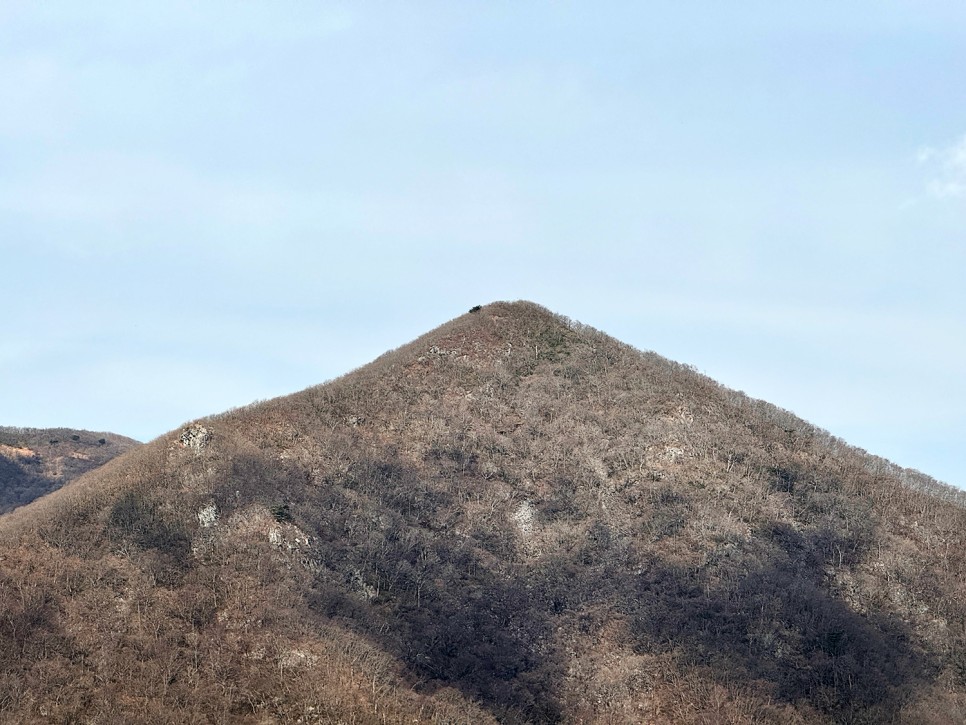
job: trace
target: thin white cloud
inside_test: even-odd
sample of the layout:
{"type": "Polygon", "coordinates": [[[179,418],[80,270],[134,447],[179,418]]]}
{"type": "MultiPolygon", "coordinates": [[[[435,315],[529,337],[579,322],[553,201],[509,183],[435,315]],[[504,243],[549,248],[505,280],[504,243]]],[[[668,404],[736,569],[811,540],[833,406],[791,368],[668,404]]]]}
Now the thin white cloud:
{"type": "Polygon", "coordinates": [[[951,145],[944,148],[923,147],[917,153],[916,158],[920,165],[926,166],[929,170],[932,177],[927,183],[926,188],[927,193],[934,198],[942,200],[957,199],[966,199],[966,134],[957,141],[951,145]]]}
{"type": "Polygon", "coordinates": [[[350,8],[327,3],[313,4],[286,0],[269,4],[249,3],[199,3],[182,0],[160,4],[134,4],[110,0],[94,4],[81,4],[70,2],[46,2],[40,10],[7,13],[8,21],[29,29],[40,28],[75,29],[83,32],[75,41],[79,46],[94,40],[103,48],[105,41],[116,47],[117,42],[126,43],[129,38],[139,38],[142,43],[163,40],[169,43],[176,36],[181,42],[202,37],[215,46],[227,47],[254,42],[288,42],[318,39],[346,31],[354,26],[354,14],[350,8]]]}
{"type": "Polygon", "coordinates": [[[946,167],[958,173],[966,173],[966,134],[954,145],[946,150],[944,160],[946,167]]]}
{"type": "Polygon", "coordinates": [[[42,54],[35,54],[15,57],[0,57],[0,104],[4,109],[0,116],[0,142],[9,139],[12,143],[28,139],[50,140],[59,137],[70,124],[71,91],[69,87],[69,79],[54,57],[42,54]]]}
{"type": "Polygon", "coordinates": [[[927,190],[930,195],[939,199],[962,198],[966,198],[966,183],[957,180],[953,181],[947,180],[942,181],[934,180],[927,185],[927,190]]]}
{"type": "Polygon", "coordinates": [[[273,189],[220,178],[159,157],[108,152],[60,155],[32,174],[9,179],[0,188],[0,211],[33,217],[75,222],[117,223],[130,221],[146,223],[165,218],[212,217],[225,224],[274,223],[282,216],[282,203],[273,189]]]}
{"type": "Polygon", "coordinates": [[[14,339],[0,342],[0,365],[9,365],[23,361],[30,355],[30,346],[25,341],[14,339]]]}
{"type": "Polygon", "coordinates": [[[143,249],[153,240],[167,248],[185,247],[250,259],[253,248],[275,247],[278,238],[286,238],[289,249],[303,252],[296,239],[315,246],[325,240],[351,238],[376,244],[391,237],[410,247],[436,248],[440,244],[491,248],[523,243],[533,226],[530,213],[517,188],[504,175],[466,172],[429,174],[405,187],[394,189],[342,189],[330,181],[314,185],[278,183],[267,179],[237,179],[205,168],[156,155],[98,151],[57,156],[32,173],[0,180],[0,214],[32,227],[50,223],[65,225],[75,233],[66,236],[54,234],[35,243],[75,247],[81,232],[88,251],[143,249]]]}

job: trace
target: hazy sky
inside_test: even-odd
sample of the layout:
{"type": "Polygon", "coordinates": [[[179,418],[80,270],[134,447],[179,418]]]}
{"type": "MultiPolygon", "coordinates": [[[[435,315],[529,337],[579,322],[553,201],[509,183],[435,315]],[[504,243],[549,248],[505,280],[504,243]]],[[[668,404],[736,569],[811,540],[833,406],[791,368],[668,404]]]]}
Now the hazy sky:
{"type": "Polygon", "coordinates": [[[149,439],[195,417],[296,390],[342,374],[477,304],[500,299],[530,299],[638,346],[690,364],[727,385],[785,407],[856,445],[959,486],[966,486],[966,48],[966,4],[960,2],[528,2],[350,3],[282,2],[0,2],[0,425],[81,427],[149,439]]]}

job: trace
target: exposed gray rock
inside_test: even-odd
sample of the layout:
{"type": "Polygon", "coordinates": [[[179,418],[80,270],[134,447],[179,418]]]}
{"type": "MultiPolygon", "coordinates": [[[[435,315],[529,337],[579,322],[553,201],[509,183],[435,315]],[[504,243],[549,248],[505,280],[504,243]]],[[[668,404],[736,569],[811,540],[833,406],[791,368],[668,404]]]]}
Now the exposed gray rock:
{"type": "Polygon", "coordinates": [[[195,424],[184,429],[181,436],[180,441],[183,446],[198,451],[203,450],[210,442],[212,436],[209,430],[200,424],[195,424]]]}

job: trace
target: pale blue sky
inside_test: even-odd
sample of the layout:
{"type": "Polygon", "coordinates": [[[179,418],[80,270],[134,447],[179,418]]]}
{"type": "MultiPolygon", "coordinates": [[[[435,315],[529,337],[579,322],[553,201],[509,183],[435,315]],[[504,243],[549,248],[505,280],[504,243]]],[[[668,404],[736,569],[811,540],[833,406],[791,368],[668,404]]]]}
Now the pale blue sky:
{"type": "Polygon", "coordinates": [[[306,387],[344,373],[477,304],[500,299],[530,299],[641,347],[693,365],[719,381],[785,407],[854,444],[959,486],[966,486],[966,291],[966,4],[958,2],[350,3],[271,2],[45,3],[0,1],[0,303],[6,314],[0,345],[0,424],[97,428],[149,439],[189,419],[306,387]]]}

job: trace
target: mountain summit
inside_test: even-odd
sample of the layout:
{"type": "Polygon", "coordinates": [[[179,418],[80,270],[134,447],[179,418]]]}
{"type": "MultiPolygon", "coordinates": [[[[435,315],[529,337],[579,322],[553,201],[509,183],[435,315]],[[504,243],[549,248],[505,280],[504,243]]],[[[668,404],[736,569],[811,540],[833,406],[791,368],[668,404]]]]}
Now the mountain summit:
{"type": "Polygon", "coordinates": [[[199,420],[122,456],[0,521],[0,722],[599,723],[682,722],[966,722],[966,515],[959,492],[856,449],[784,411],[721,386],[686,366],[640,351],[528,302],[485,305],[335,381],[293,395],[199,420]]]}

